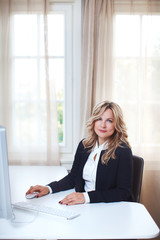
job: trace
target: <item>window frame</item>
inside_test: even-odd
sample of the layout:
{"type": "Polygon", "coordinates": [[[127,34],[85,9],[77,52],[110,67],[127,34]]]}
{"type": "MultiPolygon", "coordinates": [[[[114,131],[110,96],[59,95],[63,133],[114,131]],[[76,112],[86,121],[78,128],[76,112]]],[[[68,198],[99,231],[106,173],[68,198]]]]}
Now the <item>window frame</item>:
{"type": "Polygon", "coordinates": [[[63,153],[72,152],[72,134],[73,136],[72,127],[72,110],[73,112],[72,103],[72,76],[73,62],[72,58],[73,54],[72,41],[72,30],[73,32],[72,25],[73,18],[72,13],[73,9],[71,4],[52,4],[51,7],[50,11],[51,13],[55,11],[57,12],[62,10],[65,14],[65,54],[66,58],[65,65],[65,72],[64,93],[64,112],[63,110],[64,116],[64,123],[65,121],[64,130],[64,139],[63,143],[59,143],[60,148],[60,152],[63,153]]]}

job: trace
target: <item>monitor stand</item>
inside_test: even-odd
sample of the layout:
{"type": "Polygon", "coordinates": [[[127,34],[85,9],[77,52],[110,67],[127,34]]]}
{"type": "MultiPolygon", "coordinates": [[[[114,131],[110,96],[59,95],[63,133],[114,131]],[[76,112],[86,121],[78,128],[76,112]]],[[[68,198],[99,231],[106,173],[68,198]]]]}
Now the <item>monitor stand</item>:
{"type": "Polygon", "coordinates": [[[28,211],[21,209],[13,208],[12,210],[13,214],[11,220],[10,218],[11,222],[11,223],[16,224],[28,224],[34,222],[37,217],[39,213],[38,212],[28,211]]]}

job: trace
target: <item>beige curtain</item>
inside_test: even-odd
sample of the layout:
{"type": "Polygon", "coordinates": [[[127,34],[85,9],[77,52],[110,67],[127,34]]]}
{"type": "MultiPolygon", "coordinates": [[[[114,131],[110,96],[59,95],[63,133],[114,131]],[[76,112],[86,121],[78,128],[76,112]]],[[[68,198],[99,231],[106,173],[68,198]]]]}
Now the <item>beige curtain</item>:
{"type": "Polygon", "coordinates": [[[59,154],[58,132],[57,119],[57,110],[55,88],[55,84],[52,78],[49,74],[49,70],[50,66],[49,62],[48,43],[48,20],[47,15],[49,12],[49,5],[47,0],[22,0],[18,1],[12,0],[2,0],[0,3],[0,13],[1,35],[0,47],[1,55],[0,67],[2,71],[0,77],[1,96],[0,111],[0,124],[6,127],[8,139],[8,154],[10,164],[27,164],[60,165],[59,154]],[[18,58],[15,61],[15,56],[16,46],[13,50],[13,36],[16,32],[16,30],[13,26],[13,22],[15,14],[19,15],[24,14],[26,19],[28,19],[24,28],[28,34],[24,40],[24,46],[21,41],[22,46],[22,55],[25,59],[22,59],[22,66],[24,73],[22,73],[22,69],[19,69],[19,73],[17,73],[16,65],[18,58]],[[36,63],[35,57],[33,52],[36,52],[37,45],[39,40],[32,31],[32,27],[36,29],[37,25],[35,18],[36,14],[39,14],[39,22],[42,21],[42,41],[45,44],[40,48],[44,49],[44,52],[39,58],[36,63]],[[31,52],[26,50],[31,40],[35,41],[36,38],[38,42],[30,46],[34,46],[31,52]],[[18,83],[15,87],[15,79],[12,77],[17,74],[19,78],[18,83]],[[33,70],[34,76],[29,73],[33,70]],[[35,72],[35,71],[39,66],[39,71],[35,72]],[[20,101],[16,102],[19,96],[20,101]],[[19,87],[23,87],[21,92],[19,87]],[[31,86],[32,91],[28,90],[31,86]],[[32,25],[28,25],[30,21],[32,25]],[[24,91],[24,95],[21,93],[24,91]],[[21,82],[20,79],[24,80],[21,82]]]}
{"type": "Polygon", "coordinates": [[[85,5],[83,25],[83,34],[82,57],[82,89],[81,108],[81,112],[82,120],[81,118],[82,137],[86,135],[85,129],[85,125],[86,121],[89,117],[92,109],[95,104],[105,99],[111,99],[113,93],[110,91],[112,84],[113,52],[112,54],[113,46],[113,6],[114,0],[86,0],[85,5]]]}

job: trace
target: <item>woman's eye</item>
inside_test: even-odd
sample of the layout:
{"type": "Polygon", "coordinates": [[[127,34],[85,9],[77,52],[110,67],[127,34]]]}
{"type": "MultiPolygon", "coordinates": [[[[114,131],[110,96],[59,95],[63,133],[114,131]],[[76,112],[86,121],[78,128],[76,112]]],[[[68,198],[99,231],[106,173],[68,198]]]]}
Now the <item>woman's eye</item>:
{"type": "Polygon", "coordinates": [[[100,121],[101,119],[102,118],[98,118],[97,121],[100,121]]]}
{"type": "Polygon", "coordinates": [[[112,123],[113,121],[110,119],[108,119],[108,122],[112,123]]]}

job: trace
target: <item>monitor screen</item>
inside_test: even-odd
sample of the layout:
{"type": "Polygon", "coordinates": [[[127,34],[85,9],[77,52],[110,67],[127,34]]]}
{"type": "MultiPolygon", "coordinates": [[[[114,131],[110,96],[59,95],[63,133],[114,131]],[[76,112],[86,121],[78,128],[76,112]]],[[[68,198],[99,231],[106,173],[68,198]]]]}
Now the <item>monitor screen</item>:
{"type": "Polygon", "coordinates": [[[8,219],[12,217],[12,207],[11,203],[10,186],[9,174],[8,163],[7,144],[6,135],[6,130],[4,127],[0,126],[0,218],[4,218],[8,219]]]}

